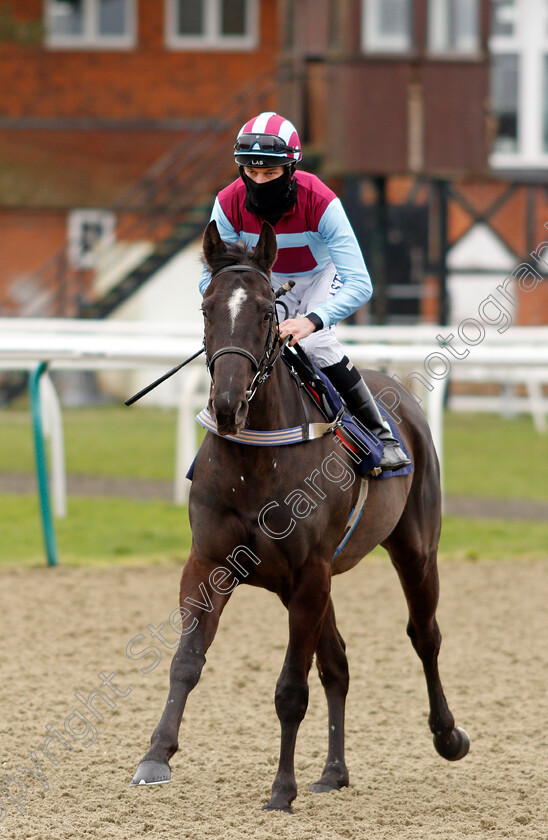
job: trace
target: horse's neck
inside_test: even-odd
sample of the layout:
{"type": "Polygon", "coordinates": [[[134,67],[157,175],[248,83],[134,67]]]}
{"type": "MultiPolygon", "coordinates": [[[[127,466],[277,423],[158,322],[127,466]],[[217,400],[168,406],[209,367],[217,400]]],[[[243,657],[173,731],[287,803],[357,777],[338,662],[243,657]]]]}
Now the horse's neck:
{"type": "Polygon", "coordinates": [[[296,426],[304,423],[304,414],[301,399],[298,390],[282,360],[275,365],[270,378],[259,387],[249,404],[247,427],[261,431],[274,430],[296,426]]]}

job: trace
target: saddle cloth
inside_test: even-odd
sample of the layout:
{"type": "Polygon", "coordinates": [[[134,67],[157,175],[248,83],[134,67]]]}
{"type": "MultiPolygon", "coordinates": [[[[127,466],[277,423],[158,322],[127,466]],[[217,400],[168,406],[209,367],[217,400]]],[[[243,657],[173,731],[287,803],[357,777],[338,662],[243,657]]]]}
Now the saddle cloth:
{"type": "MultiPolygon", "coordinates": [[[[348,410],[345,410],[341,422],[341,427],[335,431],[342,444],[350,453],[357,473],[362,476],[366,476],[380,480],[408,474],[414,470],[412,463],[396,471],[375,473],[382,459],[383,445],[380,440],[353,417],[348,410]]],[[[287,365],[295,371],[306,390],[317,404],[329,421],[337,416],[344,404],[342,399],[329,379],[309,358],[299,346],[296,352],[286,347],[282,358],[287,365]]],[[[393,433],[408,458],[410,458],[396,423],[387,413],[385,408],[379,401],[375,401],[383,417],[388,422],[393,433]]]]}

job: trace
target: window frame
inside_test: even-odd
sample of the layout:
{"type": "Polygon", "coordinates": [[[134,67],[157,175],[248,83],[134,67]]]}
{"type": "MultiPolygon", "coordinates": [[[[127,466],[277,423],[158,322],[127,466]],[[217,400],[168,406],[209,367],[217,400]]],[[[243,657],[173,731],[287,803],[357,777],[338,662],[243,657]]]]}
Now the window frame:
{"type": "Polygon", "coordinates": [[[516,10],[514,32],[510,35],[492,35],[489,40],[489,51],[491,55],[518,54],[520,72],[518,83],[518,139],[516,151],[492,152],[489,159],[490,166],[495,169],[521,169],[548,168],[548,149],[544,150],[544,116],[547,105],[544,100],[544,80],[543,63],[548,55],[548,2],[534,8],[525,0],[516,0],[516,10]],[[542,16],[539,20],[539,7],[542,16]]]}
{"type": "Polygon", "coordinates": [[[494,109],[493,86],[493,76],[495,68],[495,63],[494,59],[501,58],[516,58],[517,78],[517,83],[516,88],[517,94],[516,117],[516,149],[509,151],[494,150],[493,154],[498,156],[515,155],[519,154],[520,142],[520,119],[521,87],[521,79],[523,71],[521,59],[522,57],[521,52],[516,48],[513,52],[506,49],[499,52],[493,52],[491,55],[490,74],[491,72],[490,85],[491,108],[496,118],[497,115],[494,109]]]}
{"type": "Polygon", "coordinates": [[[127,4],[128,30],[125,35],[102,35],[98,32],[97,23],[98,17],[97,13],[99,0],[82,0],[83,6],[83,34],[59,34],[52,31],[50,26],[52,19],[52,8],[55,0],[45,0],[44,7],[45,45],[52,50],[127,50],[136,46],[137,40],[137,0],[124,0],[127,4]]]}
{"type": "Polygon", "coordinates": [[[113,245],[116,239],[116,216],[111,210],[100,208],[76,208],[69,211],[67,218],[67,255],[71,266],[80,269],[92,269],[96,267],[97,261],[97,250],[113,245]],[[99,234],[92,248],[85,248],[83,236],[84,228],[87,223],[101,228],[99,234]]]}
{"type": "Polygon", "coordinates": [[[468,59],[474,59],[479,57],[481,53],[481,39],[480,35],[481,17],[481,0],[473,0],[476,5],[476,32],[473,45],[463,47],[451,47],[446,43],[435,43],[438,36],[443,40],[447,32],[447,21],[449,14],[449,0],[429,0],[427,8],[427,49],[428,55],[434,57],[441,56],[449,58],[468,59]]]}
{"type": "Polygon", "coordinates": [[[259,9],[258,0],[245,0],[246,31],[244,35],[222,35],[220,31],[221,17],[221,0],[202,0],[205,8],[204,13],[204,35],[181,35],[177,33],[177,0],[166,0],[165,7],[165,42],[168,48],[172,50],[252,51],[258,47],[259,41],[259,9]]]}
{"type": "Polygon", "coordinates": [[[361,9],[361,46],[363,51],[367,53],[388,53],[402,55],[411,53],[414,49],[413,14],[413,0],[406,0],[409,8],[409,30],[406,36],[391,36],[381,35],[379,31],[379,4],[383,0],[362,0],[361,9]]]}
{"type": "MultiPolygon", "coordinates": [[[[490,35],[491,39],[502,38],[511,38],[514,36],[511,34],[498,33],[495,36],[491,31],[490,35]]],[[[490,8],[489,10],[491,19],[493,12],[493,0],[490,0],[490,8]]],[[[517,22],[517,14],[514,23],[514,27],[517,22]]]]}
{"type": "Polygon", "coordinates": [[[543,98],[544,108],[541,118],[541,153],[548,157],[548,53],[542,54],[543,74],[541,84],[541,93],[543,98]]]}

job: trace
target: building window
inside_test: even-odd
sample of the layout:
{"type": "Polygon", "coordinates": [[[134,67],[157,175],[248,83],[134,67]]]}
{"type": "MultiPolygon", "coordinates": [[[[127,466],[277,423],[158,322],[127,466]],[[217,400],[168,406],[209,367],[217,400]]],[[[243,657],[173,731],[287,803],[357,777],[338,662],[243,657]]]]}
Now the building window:
{"type": "Polygon", "coordinates": [[[473,54],[479,52],[479,0],[430,0],[428,7],[428,46],[430,52],[456,54],[460,55],[473,54]]]}
{"type": "Polygon", "coordinates": [[[548,55],[544,55],[544,75],[543,88],[544,92],[543,101],[544,105],[543,120],[543,152],[548,155],[548,55]]]}
{"type": "Polygon", "coordinates": [[[517,55],[509,54],[493,55],[491,66],[491,106],[497,119],[497,133],[494,150],[498,152],[515,152],[518,148],[518,134],[519,60],[517,55]]]}
{"type": "Polygon", "coordinates": [[[516,5],[515,0],[492,0],[491,7],[491,34],[494,36],[513,36],[515,33],[516,19],[516,5]]]}
{"type": "Polygon", "coordinates": [[[497,132],[490,162],[493,167],[547,168],[548,162],[548,0],[491,0],[491,34],[489,44],[491,56],[491,108],[497,120],[497,132]]]}
{"type": "Polygon", "coordinates": [[[110,245],[114,242],[115,234],[115,216],[111,211],[96,209],[77,209],[70,212],[68,216],[68,255],[71,266],[83,269],[90,269],[95,267],[98,248],[110,245]]]}
{"type": "Polygon", "coordinates": [[[411,0],[365,0],[362,4],[362,44],[364,49],[370,52],[406,52],[410,50],[413,42],[412,35],[412,5],[411,0]]]}
{"type": "Polygon", "coordinates": [[[55,48],[105,48],[110,49],[134,47],[136,30],[135,11],[135,0],[46,0],[46,29],[48,46],[55,48]]]}
{"type": "Polygon", "coordinates": [[[254,49],[258,42],[258,19],[257,0],[167,0],[166,29],[166,41],[172,49],[254,49]]]}

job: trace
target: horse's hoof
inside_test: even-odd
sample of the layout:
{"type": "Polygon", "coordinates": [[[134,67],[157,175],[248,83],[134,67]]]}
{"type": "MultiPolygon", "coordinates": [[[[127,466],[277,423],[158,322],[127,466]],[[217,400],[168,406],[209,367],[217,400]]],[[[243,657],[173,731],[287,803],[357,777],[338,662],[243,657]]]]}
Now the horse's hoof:
{"type": "Polygon", "coordinates": [[[289,814],[293,814],[293,810],[291,806],[277,806],[270,802],[263,805],[261,811],[267,811],[271,812],[275,811],[289,814]]]}
{"type": "Polygon", "coordinates": [[[333,790],[338,790],[339,788],[330,784],[323,783],[319,781],[310,785],[309,790],[314,793],[328,793],[333,790]]]}
{"type": "Polygon", "coordinates": [[[165,784],[171,782],[171,773],[169,765],[165,762],[160,762],[151,760],[147,760],[140,763],[130,786],[148,785],[165,784]]]}
{"type": "Polygon", "coordinates": [[[456,727],[452,731],[448,741],[443,741],[436,734],[434,737],[434,747],[441,756],[450,761],[456,761],[461,759],[468,754],[470,747],[470,739],[466,731],[460,727],[456,727]]]}
{"type": "Polygon", "coordinates": [[[314,793],[328,793],[332,791],[338,791],[348,786],[348,779],[332,781],[323,778],[310,785],[309,790],[314,793]]]}
{"type": "Polygon", "coordinates": [[[314,793],[327,793],[334,790],[337,791],[349,785],[349,775],[344,761],[336,760],[326,764],[323,771],[322,776],[318,781],[309,786],[309,790],[314,793]]]}

